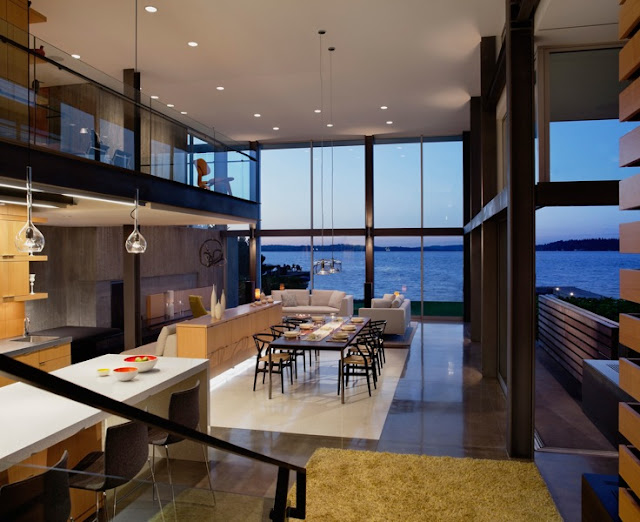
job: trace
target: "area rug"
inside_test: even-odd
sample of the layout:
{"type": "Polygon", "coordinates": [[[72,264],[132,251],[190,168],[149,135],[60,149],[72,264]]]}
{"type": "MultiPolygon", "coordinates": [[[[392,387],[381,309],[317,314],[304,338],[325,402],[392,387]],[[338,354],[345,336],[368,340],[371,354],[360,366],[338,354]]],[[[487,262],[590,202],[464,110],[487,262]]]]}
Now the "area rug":
{"type": "Polygon", "coordinates": [[[214,507],[210,491],[201,489],[188,489],[176,496],[176,510],[170,501],[164,505],[162,514],[158,512],[149,522],[162,522],[193,521],[200,522],[209,521],[232,522],[245,522],[264,519],[265,503],[268,507],[267,512],[273,505],[272,499],[220,492],[216,492],[216,503],[214,507]]]}
{"type": "MultiPolygon", "coordinates": [[[[322,448],[315,451],[307,464],[307,521],[337,521],[346,522],[377,521],[491,521],[562,521],[550,494],[534,463],[514,461],[500,461],[465,458],[437,457],[322,448]]],[[[290,502],[294,503],[295,487],[289,495],[290,502]]]]}
{"type": "Polygon", "coordinates": [[[404,335],[394,334],[390,334],[384,335],[384,340],[385,348],[407,348],[410,346],[417,329],[417,324],[412,322],[406,330],[404,335]]]}

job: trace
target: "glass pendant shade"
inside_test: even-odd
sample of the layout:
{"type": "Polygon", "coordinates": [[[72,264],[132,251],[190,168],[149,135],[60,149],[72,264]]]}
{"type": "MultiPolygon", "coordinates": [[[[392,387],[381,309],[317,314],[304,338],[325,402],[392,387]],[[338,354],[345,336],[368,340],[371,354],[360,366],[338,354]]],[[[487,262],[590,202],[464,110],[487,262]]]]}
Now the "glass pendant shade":
{"type": "Polygon", "coordinates": [[[31,182],[31,168],[27,166],[27,221],[16,235],[14,241],[16,248],[19,252],[32,254],[41,252],[45,244],[45,239],[43,235],[32,222],[32,205],[31,182]]]}
{"type": "Polygon", "coordinates": [[[136,190],[135,206],[133,211],[134,223],[134,229],[125,242],[125,247],[127,252],[133,254],[141,254],[145,252],[147,247],[147,242],[143,235],[140,232],[138,226],[138,190],[136,190]]]}

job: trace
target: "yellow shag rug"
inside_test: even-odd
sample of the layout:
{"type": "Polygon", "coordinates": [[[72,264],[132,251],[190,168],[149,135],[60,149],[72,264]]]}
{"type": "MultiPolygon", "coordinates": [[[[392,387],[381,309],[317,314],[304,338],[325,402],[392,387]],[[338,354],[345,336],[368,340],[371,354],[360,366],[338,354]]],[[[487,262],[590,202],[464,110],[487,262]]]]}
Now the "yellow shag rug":
{"type": "MultiPolygon", "coordinates": [[[[474,522],[519,521],[562,521],[551,496],[534,463],[525,462],[425,456],[323,448],[315,451],[307,465],[307,521],[373,522],[406,521],[470,521],[474,522]]],[[[289,495],[290,505],[295,503],[295,487],[289,495]]]]}

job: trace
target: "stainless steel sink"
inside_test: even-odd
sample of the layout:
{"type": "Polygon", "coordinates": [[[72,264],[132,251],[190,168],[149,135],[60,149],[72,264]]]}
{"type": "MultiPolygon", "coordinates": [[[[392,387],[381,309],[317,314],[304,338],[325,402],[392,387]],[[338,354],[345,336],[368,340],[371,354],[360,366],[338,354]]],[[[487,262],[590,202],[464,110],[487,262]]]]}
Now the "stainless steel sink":
{"type": "Polygon", "coordinates": [[[37,343],[50,341],[55,340],[60,338],[56,336],[33,335],[29,335],[14,339],[11,340],[17,342],[37,343]]]}

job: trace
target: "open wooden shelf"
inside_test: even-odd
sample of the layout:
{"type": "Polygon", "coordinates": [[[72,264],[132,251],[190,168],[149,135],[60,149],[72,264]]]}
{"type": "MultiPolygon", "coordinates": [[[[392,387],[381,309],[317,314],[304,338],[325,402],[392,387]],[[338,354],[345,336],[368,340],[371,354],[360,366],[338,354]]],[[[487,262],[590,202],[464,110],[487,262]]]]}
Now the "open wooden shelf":
{"type": "Polygon", "coordinates": [[[44,255],[12,254],[2,254],[0,257],[0,261],[5,262],[42,262],[48,260],[48,256],[44,255]]]}
{"type": "Polygon", "coordinates": [[[2,302],[6,303],[7,302],[19,302],[35,300],[44,299],[48,299],[48,293],[33,293],[35,294],[30,294],[14,296],[2,296],[2,302]]]}

